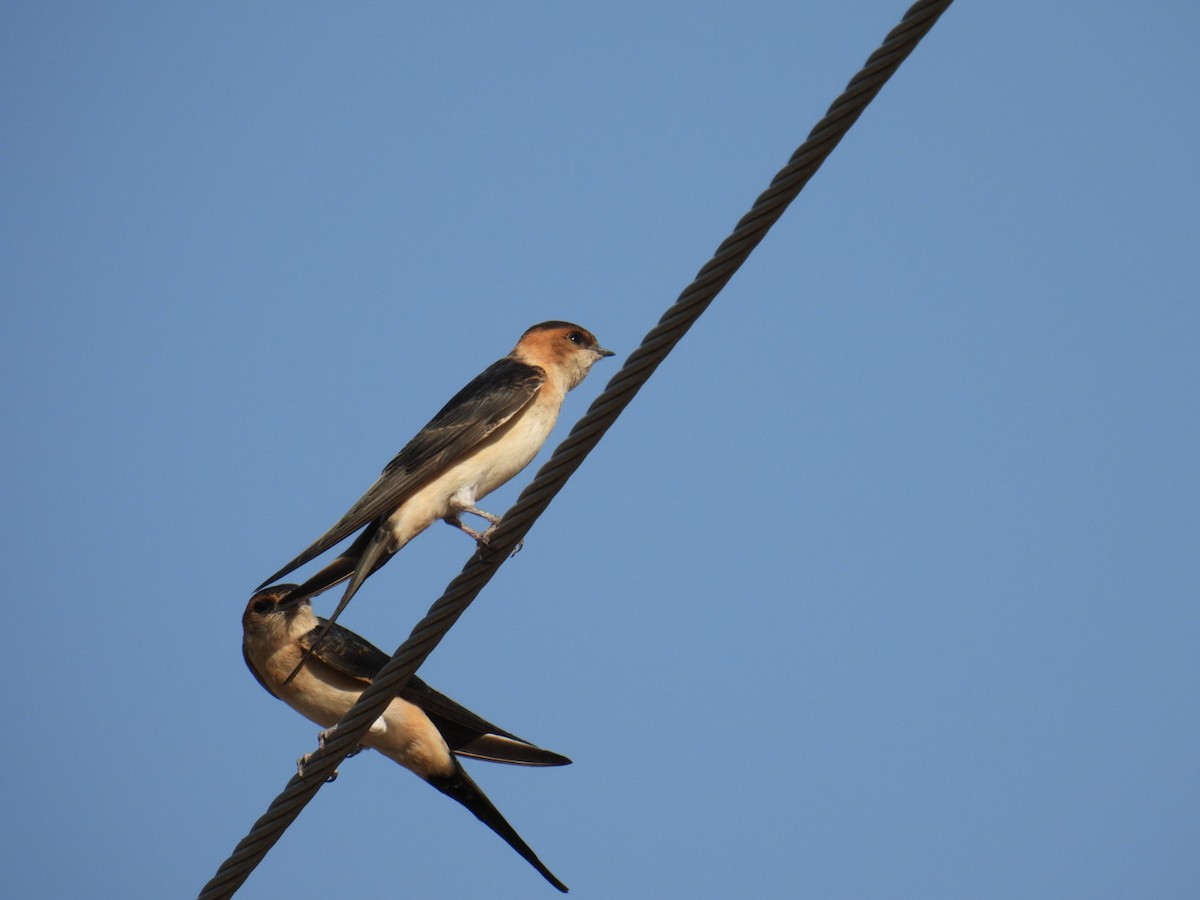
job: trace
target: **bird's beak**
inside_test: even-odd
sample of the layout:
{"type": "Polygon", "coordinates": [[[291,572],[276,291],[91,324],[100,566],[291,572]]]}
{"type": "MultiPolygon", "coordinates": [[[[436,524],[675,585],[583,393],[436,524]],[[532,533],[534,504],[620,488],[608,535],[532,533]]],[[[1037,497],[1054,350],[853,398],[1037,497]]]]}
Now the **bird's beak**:
{"type": "Polygon", "coordinates": [[[293,609],[303,603],[308,598],[303,595],[298,596],[294,596],[295,590],[300,586],[296,585],[284,585],[293,589],[276,605],[276,611],[285,611],[293,609]]]}
{"type": "Polygon", "coordinates": [[[596,348],[595,351],[600,358],[615,356],[615,352],[604,348],[596,348]]]}

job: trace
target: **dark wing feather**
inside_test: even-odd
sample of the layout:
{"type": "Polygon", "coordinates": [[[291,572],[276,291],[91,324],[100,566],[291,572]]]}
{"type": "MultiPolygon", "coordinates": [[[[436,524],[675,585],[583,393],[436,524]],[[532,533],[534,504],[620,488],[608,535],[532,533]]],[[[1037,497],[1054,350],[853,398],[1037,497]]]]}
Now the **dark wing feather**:
{"type": "Polygon", "coordinates": [[[469,452],[530,402],[546,378],[544,370],[506,357],[491,365],[455,395],[385,468],[381,476],[337,523],[308,548],[262,584],[268,586],[332,547],[369,522],[394,511],[408,494],[469,452]]]}
{"type": "Polygon", "coordinates": [[[407,485],[426,481],[430,467],[436,471],[467,453],[531,401],[547,377],[543,369],[506,357],[492,364],[455,395],[413,439],[384,467],[383,476],[399,476],[407,485]]]}
{"type": "MultiPolygon", "coordinates": [[[[371,684],[375,676],[389,660],[389,655],[355,633],[334,623],[318,646],[313,655],[325,665],[366,685],[371,684]]],[[[307,651],[327,623],[326,619],[318,618],[319,625],[308,632],[299,639],[298,643],[307,651]]]]}
{"type": "MultiPolygon", "coordinates": [[[[567,757],[539,747],[491,723],[436,690],[414,674],[398,696],[421,709],[443,736],[451,750],[457,754],[494,762],[534,766],[557,766],[571,763],[567,757]]],[[[313,654],[323,664],[366,685],[371,683],[391,657],[359,635],[334,623],[313,654]]],[[[299,643],[306,651],[320,634],[327,620],[318,617],[319,625],[300,638],[299,643]]]]}
{"type": "Polygon", "coordinates": [[[501,728],[477,715],[414,676],[401,694],[402,698],[422,709],[442,735],[453,752],[459,755],[493,762],[534,766],[556,766],[570,764],[571,760],[564,756],[542,748],[501,728]]]}

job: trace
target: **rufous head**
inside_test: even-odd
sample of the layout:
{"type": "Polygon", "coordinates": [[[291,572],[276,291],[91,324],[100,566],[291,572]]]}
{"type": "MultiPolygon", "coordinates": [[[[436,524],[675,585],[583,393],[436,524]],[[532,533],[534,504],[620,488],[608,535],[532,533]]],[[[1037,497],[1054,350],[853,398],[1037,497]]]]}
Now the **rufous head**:
{"type": "Polygon", "coordinates": [[[566,390],[571,390],[584,380],[594,363],[600,359],[614,355],[613,351],[601,347],[593,333],[582,327],[566,321],[548,321],[533,326],[525,331],[511,355],[524,362],[541,367],[562,381],[566,390]]]}

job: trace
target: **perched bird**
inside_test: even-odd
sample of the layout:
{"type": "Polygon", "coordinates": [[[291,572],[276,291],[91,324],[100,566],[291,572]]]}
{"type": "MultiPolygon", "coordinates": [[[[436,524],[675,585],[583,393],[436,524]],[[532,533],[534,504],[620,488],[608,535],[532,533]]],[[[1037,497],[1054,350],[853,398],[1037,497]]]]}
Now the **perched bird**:
{"type": "Polygon", "coordinates": [[[348,578],[349,584],[329,621],[334,623],[366,578],[437,519],[442,519],[484,543],[487,537],[463,524],[459,517],[464,511],[485,519],[494,527],[500,519],[475,507],[478,501],[520,472],[536,455],[554,426],[566,393],[582,382],[595,362],[614,353],[599,346],[594,334],[569,322],[549,321],[528,328],[509,355],[495,362],[457,393],[384,469],[381,476],[336,524],[304,551],[259,586],[259,590],[279,580],[362,528],[362,532],[340,556],[297,588],[293,599],[317,594],[348,578]]]}
{"type": "MultiPolygon", "coordinates": [[[[456,756],[526,766],[559,766],[571,763],[568,758],[538,747],[482,719],[413,676],[361,741],[409,770],[460,803],[495,832],[561,892],[569,890],[543,864],[462,767],[456,756]]],[[[284,681],[313,642],[325,620],[315,616],[307,598],[289,599],[296,585],[284,584],[257,592],[250,600],[243,615],[243,656],[252,674],[267,691],[324,728],[338,723],[390,657],[355,633],[335,624],[310,662],[289,684],[284,681]]]]}

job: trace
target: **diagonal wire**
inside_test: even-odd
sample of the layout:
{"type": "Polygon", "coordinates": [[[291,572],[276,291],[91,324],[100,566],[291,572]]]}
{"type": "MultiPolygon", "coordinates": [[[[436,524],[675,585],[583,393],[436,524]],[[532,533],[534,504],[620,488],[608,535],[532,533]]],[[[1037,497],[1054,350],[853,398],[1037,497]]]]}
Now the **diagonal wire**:
{"type": "Polygon", "coordinates": [[[334,773],[339,763],[357,747],[362,737],[500,567],[568,479],[653,372],[720,291],[840,141],[872,99],[948,7],[953,0],[918,0],[873,54],[744,217],[620,369],[503,518],[483,553],[474,554],[334,731],[306,764],[304,774],[294,776],[201,891],[200,900],[215,900],[232,896],[313,796],[334,773]]]}

